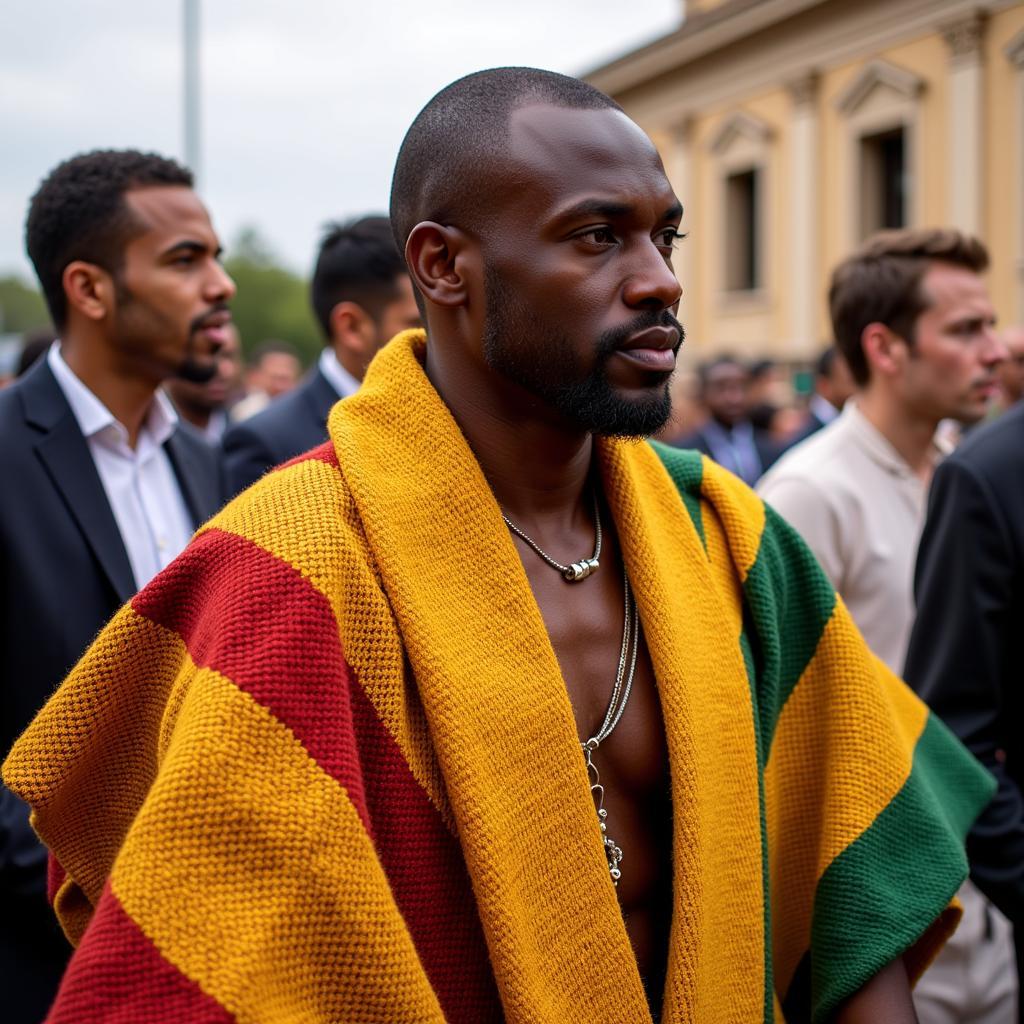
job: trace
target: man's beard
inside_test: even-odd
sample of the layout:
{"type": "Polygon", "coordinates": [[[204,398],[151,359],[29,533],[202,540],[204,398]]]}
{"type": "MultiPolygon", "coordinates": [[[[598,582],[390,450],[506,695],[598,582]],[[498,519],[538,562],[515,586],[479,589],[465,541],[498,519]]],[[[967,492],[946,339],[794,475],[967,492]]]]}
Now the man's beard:
{"type": "Polygon", "coordinates": [[[678,330],[681,345],[684,337],[683,327],[669,310],[643,312],[627,325],[604,333],[596,339],[593,367],[582,377],[573,354],[571,339],[555,332],[529,307],[489,267],[485,269],[485,294],[486,308],[483,339],[483,355],[487,365],[548,404],[574,426],[597,435],[630,438],[645,438],[664,426],[672,412],[668,379],[637,397],[625,397],[617,393],[607,377],[607,363],[630,337],[650,327],[666,326],[678,330]]]}
{"type": "MultiPolygon", "coordinates": [[[[211,309],[193,319],[189,325],[187,343],[183,360],[175,367],[172,376],[197,384],[203,384],[213,379],[217,372],[216,360],[211,358],[209,364],[205,365],[197,361],[194,356],[196,335],[204,326],[204,322],[212,313],[224,311],[229,307],[223,303],[218,303],[211,309]]],[[[129,320],[137,308],[142,317],[147,315],[147,308],[137,300],[133,292],[119,279],[118,275],[114,275],[115,294],[121,316],[127,315],[129,320]]],[[[146,329],[153,330],[153,325],[149,324],[146,329]]],[[[130,325],[126,333],[132,333],[130,325]]]]}

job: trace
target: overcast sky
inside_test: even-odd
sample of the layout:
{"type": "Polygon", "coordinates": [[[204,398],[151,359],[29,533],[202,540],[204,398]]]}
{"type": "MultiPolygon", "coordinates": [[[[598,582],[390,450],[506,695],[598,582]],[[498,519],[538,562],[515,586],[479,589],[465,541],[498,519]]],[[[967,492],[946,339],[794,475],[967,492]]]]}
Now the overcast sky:
{"type": "MultiPolygon", "coordinates": [[[[524,64],[577,74],[679,26],[682,0],[437,0],[432,5],[406,0],[375,3],[370,0],[205,0],[202,12],[202,192],[226,246],[243,225],[255,224],[289,267],[307,274],[324,221],[386,209],[391,170],[400,140],[415,114],[438,89],[463,74],[489,66],[524,64]]],[[[181,2],[35,0],[5,5],[0,32],[0,271],[32,277],[21,240],[27,201],[50,167],[73,153],[96,147],[137,147],[183,157],[181,2]]]]}

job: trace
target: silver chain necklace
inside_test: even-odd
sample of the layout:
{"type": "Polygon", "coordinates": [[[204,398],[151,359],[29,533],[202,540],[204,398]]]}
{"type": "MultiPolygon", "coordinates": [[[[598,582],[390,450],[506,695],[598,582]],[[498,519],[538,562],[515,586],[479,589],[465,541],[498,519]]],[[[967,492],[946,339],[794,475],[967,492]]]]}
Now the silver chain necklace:
{"type": "Polygon", "coordinates": [[[599,561],[602,545],[602,533],[598,502],[596,492],[593,499],[595,526],[595,546],[593,555],[567,566],[560,563],[554,559],[543,550],[502,512],[502,517],[508,528],[525,542],[550,566],[560,572],[568,582],[577,582],[585,579],[599,568],[599,561]]]}
{"type": "Polygon", "coordinates": [[[600,781],[600,775],[592,757],[602,742],[608,738],[619,723],[629,698],[634,678],[639,644],[639,627],[637,606],[632,596],[627,573],[624,569],[624,620],[623,635],[615,683],[606,713],[599,729],[594,735],[581,744],[592,795],[594,799],[606,857],[613,885],[617,885],[621,875],[620,863],[623,857],[622,850],[607,832],[607,812],[604,806],[604,788],[600,781]]]}
{"type": "MultiPolygon", "coordinates": [[[[610,700],[603,720],[597,732],[581,744],[592,795],[594,801],[609,871],[613,884],[617,886],[621,873],[620,865],[624,854],[612,837],[607,834],[607,812],[604,806],[604,787],[600,782],[600,774],[592,758],[602,742],[608,738],[619,723],[629,698],[634,678],[639,644],[639,624],[637,607],[632,595],[627,573],[624,566],[624,626],[616,677],[610,700]]],[[[560,572],[568,582],[577,582],[586,578],[598,569],[602,543],[602,534],[598,498],[594,493],[595,547],[592,557],[566,566],[558,562],[544,551],[502,512],[502,516],[508,528],[525,542],[550,566],[560,572]]]]}

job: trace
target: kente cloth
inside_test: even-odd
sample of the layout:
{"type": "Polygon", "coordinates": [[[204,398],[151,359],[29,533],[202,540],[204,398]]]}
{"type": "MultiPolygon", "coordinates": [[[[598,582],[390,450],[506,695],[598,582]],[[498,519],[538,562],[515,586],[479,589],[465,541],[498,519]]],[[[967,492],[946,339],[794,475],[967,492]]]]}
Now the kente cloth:
{"type": "MultiPolygon", "coordinates": [[[[201,529],[187,550],[118,613],[15,746],[4,766],[5,783],[32,805],[34,826],[52,853],[54,907],[76,950],[49,1019],[53,1022],[418,1022],[547,1024],[652,1021],[609,871],[567,689],[522,564],[477,460],[423,369],[425,336],[412,331],[397,337],[375,358],[361,392],[333,408],[329,443],[266,475],[201,529]]],[[[694,1024],[819,1021],[901,952],[916,976],[956,925],[954,894],[966,873],[962,837],[992,791],[992,781],[925,706],[869,652],[802,541],[743,484],[705,458],[643,441],[595,440],[595,460],[632,584],[662,706],[671,769],[673,908],[662,1021],[694,1024]]]]}

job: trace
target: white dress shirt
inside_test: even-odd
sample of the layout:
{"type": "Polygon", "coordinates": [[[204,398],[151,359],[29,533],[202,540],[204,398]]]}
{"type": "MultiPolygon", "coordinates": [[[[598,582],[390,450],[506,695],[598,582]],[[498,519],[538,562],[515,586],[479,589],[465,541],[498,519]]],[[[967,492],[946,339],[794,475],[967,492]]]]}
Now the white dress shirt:
{"type": "Polygon", "coordinates": [[[163,444],[175,430],[177,416],[169,399],[159,389],[155,394],[139,433],[134,451],[128,444],[128,432],[103,403],[72,371],[60,354],[60,342],[55,342],[47,352],[48,363],[70,406],[91,454],[127,552],[137,587],[141,588],[184,549],[193,532],[193,524],[172,466],[163,444]]]}
{"type": "MultiPolygon", "coordinates": [[[[852,399],[836,419],[782,456],[758,483],[757,492],[803,536],[837,590],[869,646],[894,672],[901,675],[914,614],[913,571],[926,508],[927,487],[885,437],[863,416],[852,399]]],[[[937,461],[943,452],[936,446],[934,456],[937,461]]]]}
{"type": "Polygon", "coordinates": [[[355,393],[360,388],[360,382],[341,365],[333,348],[325,347],[321,353],[318,364],[320,371],[336,391],[340,398],[345,398],[355,393]]]}

